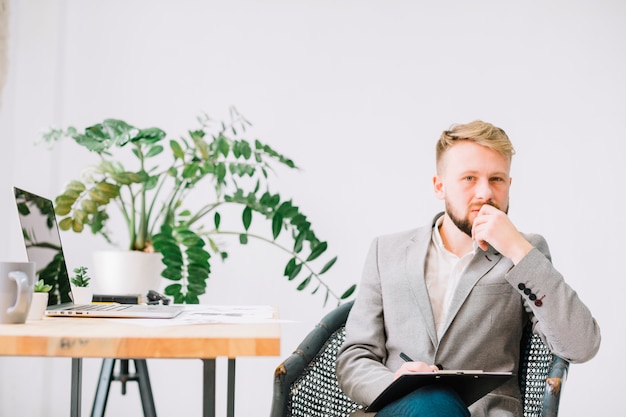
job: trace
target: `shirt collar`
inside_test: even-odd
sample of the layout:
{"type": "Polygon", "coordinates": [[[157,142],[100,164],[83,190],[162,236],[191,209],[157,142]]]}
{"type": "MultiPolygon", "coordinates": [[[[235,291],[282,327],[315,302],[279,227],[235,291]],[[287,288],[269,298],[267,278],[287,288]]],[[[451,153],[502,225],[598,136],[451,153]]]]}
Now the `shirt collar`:
{"type": "MultiPolygon", "coordinates": [[[[440,228],[443,222],[444,216],[442,215],[436,219],[434,226],[433,237],[433,241],[436,246],[440,249],[450,253],[444,245],[440,232],[440,228]]],[[[473,241],[472,244],[473,249],[469,253],[475,254],[479,248],[477,242],[473,241]]]]}

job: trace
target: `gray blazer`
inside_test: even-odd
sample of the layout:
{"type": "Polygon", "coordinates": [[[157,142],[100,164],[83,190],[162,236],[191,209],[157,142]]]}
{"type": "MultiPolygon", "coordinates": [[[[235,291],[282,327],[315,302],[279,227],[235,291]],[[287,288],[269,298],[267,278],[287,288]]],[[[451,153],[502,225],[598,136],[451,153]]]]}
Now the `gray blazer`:
{"type": "MultiPolygon", "coordinates": [[[[461,278],[452,302],[441,340],[438,340],[429,297],[424,279],[425,261],[435,221],[432,225],[401,233],[379,237],[371,245],[357,296],[346,325],[346,340],[339,353],[337,364],[337,375],[342,388],[351,399],[367,406],[392,382],[395,372],[403,363],[399,352],[404,352],[414,360],[430,364],[441,363],[446,369],[475,369],[517,372],[523,327],[532,319],[533,329],[553,352],[573,363],[587,361],[595,355],[600,346],[600,330],[591,313],[552,265],[546,240],[540,235],[523,235],[535,247],[517,266],[490,247],[486,253],[479,249],[461,278]],[[532,292],[528,295],[517,286],[521,284],[532,292]]],[[[470,406],[471,416],[522,416],[522,409],[519,387],[515,378],[470,406]]],[[[360,410],[353,415],[374,415],[360,410]]]]}

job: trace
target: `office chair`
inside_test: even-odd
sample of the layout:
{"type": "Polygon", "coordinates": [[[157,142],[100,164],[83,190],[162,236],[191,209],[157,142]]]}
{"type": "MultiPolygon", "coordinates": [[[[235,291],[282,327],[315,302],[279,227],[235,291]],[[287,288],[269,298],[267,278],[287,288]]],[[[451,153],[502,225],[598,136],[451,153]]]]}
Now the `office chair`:
{"type": "MultiPolygon", "coordinates": [[[[293,353],[276,368],[274,378],[273,399],[270,417],[347,417],[361,406],[346,396],[339,387],[335,374],[337,353],[345,338],[345,323],[354,301],[350,301],[339,306],[327,314],[304,339],[293,353]]],[[[538,336],[532,334],[531,328],[527,325],[521,343],[521,353],[519,373],[518,377],[523,401],[523,417],[557,417],[560,394],[566,379],[569,363],[563,359],[551,353],[538,336]]]]}

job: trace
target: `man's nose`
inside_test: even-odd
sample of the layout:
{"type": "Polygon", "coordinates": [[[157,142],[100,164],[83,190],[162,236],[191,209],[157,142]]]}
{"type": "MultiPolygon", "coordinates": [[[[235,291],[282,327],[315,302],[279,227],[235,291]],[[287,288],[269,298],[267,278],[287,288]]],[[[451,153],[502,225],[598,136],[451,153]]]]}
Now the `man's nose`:
{"type": "Polygon", "coordinates": [[[488,180],[479,180],[475,188],[475,195],[476,199],[487,201],[491,201],[494,195],[492,187],[488,180]]]}

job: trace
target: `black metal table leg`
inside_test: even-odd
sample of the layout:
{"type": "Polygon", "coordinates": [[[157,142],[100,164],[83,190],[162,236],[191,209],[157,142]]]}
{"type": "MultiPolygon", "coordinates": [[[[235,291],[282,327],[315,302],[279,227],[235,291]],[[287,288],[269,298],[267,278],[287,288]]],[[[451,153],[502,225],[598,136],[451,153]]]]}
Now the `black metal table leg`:
{"type": "Polygon", "coordinates": [[[234,412],[235,390],[235,358],[228,358],[228,366],[227,389],[227,417],[234,417],[234,412]]]}
{"type": "Polygon", "coordinates": [[[215,417],[215,393],[216,359],[202,359],[203,363],[203,417],[215,417]]]}
{"type": "Polygon", "coordinates": [[[156,410],[153,398],[149,376],[146,359],[135,359],[134,361],[136,373],[137,373],[140,396],[145,417],[156,417],[156,410]]]}
{"type": "Polygon", "coordinates": [[[104,417],[112,380],[121,382],[122,388],[122,395],[126,395],[126,382],[135,380],[138,384],[142,407],[145,417],[156,417],[156,410],[151,388],[146,359],[133,359],[135,370],[134,374],[130,374],[129,359],[103,359],[103,362],[92,409],[91,417],[104,417]],[[115,375],[115,364],[118,360],[120,367],[119,375],[115,375]]]}
{"type": "Polygon", "coordinates": [[[81,406],[82,384],[82,358],[72,358],[71,385],[71,394],[70,413],[71,417],[80,417],[81,413],[81,406]]]}
{"type": "Polygon", "coordinates": [[[92,405],[91,417],[104,417],[107,402],[114,370],[115,359],[104,359],[102,365],[100,375],[97,386],[93,406],[92,405]]]}

